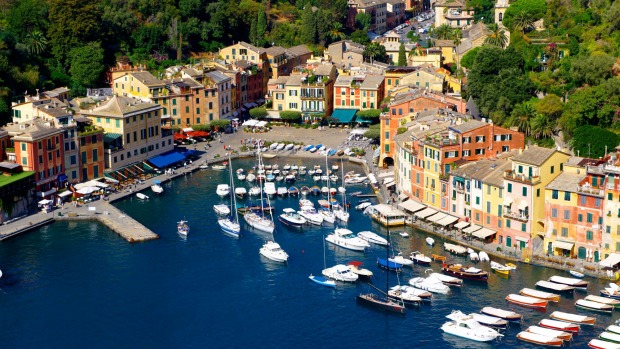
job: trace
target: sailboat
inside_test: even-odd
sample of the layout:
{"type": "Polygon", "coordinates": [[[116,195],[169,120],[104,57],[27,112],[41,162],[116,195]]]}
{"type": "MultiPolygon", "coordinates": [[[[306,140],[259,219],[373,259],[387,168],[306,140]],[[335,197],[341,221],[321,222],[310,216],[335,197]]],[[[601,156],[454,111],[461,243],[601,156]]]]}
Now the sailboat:
{"type": "MultiPolygon", "coordinates": [[[[232,211],[234,211],[234,215],[219,218],[218,223],[221,229],[226,233],[235,237],[239,237],[240,231],[240,227],[238,217],[238,212],[236,206],[236,195],[230,195],[231,205],[232,211]]],[[[229,171],[230,177],[230,186],[234,189],[234,183],[232,174],[233,172],[232,163],[229,152],[229,160],[228,162],[230,167],[229,171]]]]}
{"type": "MultiPolygon", "coordinates": [[[[385,291],[382,291],[370,284],[369,285],[373,287],[383,294],[380,296],[373,293],[361,294],[357,295],[357,301],[362,304],[364,304],[375,307],[384,311],[400,313],[405,314],[405,305],[401,300],[400,302],[392,300],[388,297],[389,283],[389,272],[385,270],[386,278],[386,287],[385,291]]],[[[386,250],[386,260],[389,256],[389,246],[386,250]]],[[[390,238],[389,227],[389,223],[388,226],[388,232],[387,230],[388,243],[390,238]]]]}
{"type": "MultiPolygon", "coordinates": [[[[247,223],[252,227],[258,230],[263,231],[269,233],[273,233],[275,226],[274,222],[268,218],[264,217],[264,210],[260,210],[258,213],[250,210],[244,214],[244,218],[247,223]]],[[[261,207],[263,203],[263,194],[264,190],[263,186],[264,182],[264,178],[259,180],[259,185],[261,188],[260,192],[261,202],[261,207]]],[[[262,168],[262,161],[260,152],[256,152],[258,153],[258,163],[259,161],[258,169],[262,168]]]]}
{"type": "Polygon", "coordinates": [[[344,182],[344,167],[342,163],[342,158],[341,160],[341,166],[343,182],[343,186],[341,191],[342,197],[342,203],[341,207],[340,205],[336,207],[332,207],[332,210],[336,218],[346,223],[349,219],[349,213],[347,212],[346,189],[345,190],[346,185],[344,182]]]}
{"type": "MultiPolygon", "coordinates": [[[[326,208],[320,208],[319,210],[324,220],[325,221],[329,223],[334,223],[336,218],[334,214],[328,205],[326,208]]],[[[330,200],[330,193],[329,189],[330,185],[330,180],[328,175],[327,177],[327,189],[328,187],[327,196],[327,201],[329,204],[330,200]]],[[[328,167],[327,154],[325,157],[326,166],[326,170],[328,167]]]]}
{"type": "MultiPolygon", "coordinates": [[[[333,287],[335,289],[336,285],[335,281],[329,279],[323,276],[315,276],[312,274],[310,274],[309,279],[314,282],[320,285],[328,287],[333,287]]],[[[324,268],[326,268],[325,244],[323,240],[324,263],[324,268]]]]}

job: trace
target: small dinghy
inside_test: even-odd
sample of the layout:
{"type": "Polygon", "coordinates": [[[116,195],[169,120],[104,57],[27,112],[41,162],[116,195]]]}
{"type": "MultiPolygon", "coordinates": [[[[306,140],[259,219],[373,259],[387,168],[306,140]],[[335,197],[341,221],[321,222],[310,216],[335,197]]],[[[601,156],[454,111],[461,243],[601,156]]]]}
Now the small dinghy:
{"type": "Polygon", "coordinates": [[[540,309],[546,309],[548,302],[544,300],[532,297],[515,294],[509,294],[505,299],[510,303],[525,307],[540,309]]]}
{"type": "Polygon", "coordinates": [[[297,196],[299,195],[299,191],[298,188],[297,188],[293,186],[288,189],[288,192],[289,196],[297,196]]]}
{"type": "Polygon", "coordinates": [[[539,345],[550,347],[563,347],[564,341],[558,338],[539,334],[526,331],[523,331],[517,334],[517,338],[523,341],[539,345]]]}
{"type": "Polygon", "coordinates": [[[431,259],[420,252],[418,251],[411,252],[410,257],[410,258],[413,262],[413,263],[425,266],[429,266],[431,263],[431,259]]]}
{"type": "Polygon", "coordinates": [[[393,290],[399,289],[401,292],[406,293],[411,293],[411,294],[420,298],[424,301],[429,302],[432,300],[432,293],[431,293],[427,291],[416,288],[412,286],[406,285],[398,285],[391,288],[393,290]]]}
{"type": "Polygon", "coordinates": [[[318,284],[323,286],[335,288],[336,287],[336,283],[334,281],[327,278],[323,276],[315,276],[311,274],[309,277],[310,280],[318,284]]]}
{"type": "Polygon", "coordinates": [[[429,237],[428,236],[425,240],[428,245],[433,246],[435,242],[433,238],[429,237]]]}
{"type": "Polygon", "coordinates": [[[560,284],[562,284],[570,286],[576,288],[586,289],[588,285],[588,282],[583,280],[573,278],[569,278],[558,276],[551,276],[548,281],[560,284]]]}
{"type": "Polygon", "coordinates": [[[528,288],[524,288],[519,291],[520,295],[541,299],[553,302],[559,302],[560,298],[560,295],[552,293],[545,292],[533,289],[528,288]]]}
{"type": "Polygon", "coordinates": [[[584,274],[577,271],[571,270],[568,272],[575,277],[580,279],[584,277],[585,276],[584,274]]]}
{"type": "Polygon", "coordinates": [[[499,274],[505,275],[509,275],[511,270],[511,268],[506,267],[506,266],[496,262],[492,261],[491,260],[490,264],[493,271],[499,274]]]}
{"type": "Polygon", "coordinates": [[[479,257],[478,253],[474,252],[471,252],[469,255],[471,261],[475,262],[479,261],[479,257]]]}
{"type": "Polygon", "coordinates": [[[357,234],[357,237],[368,242],[380,245],[388,246],[388,241],[384,238],[375,233],[368,231],[362,231],[357,234]]]}
{"type": "Polygon", "coordinates": [[[558,311],[555,311],[549,316],[553,319],[581,325],[594,325],[596,321],[596,318],[585,316],[583,315],[567,313],[558,311]]]}
{"type": "Polygon", "coordinates": [[[564,284],[560,284],[552,282],[541,280],[536,283],[536,286],[542,288],[559,292],[569,293],[573,292],[575,288],[564,284]]]}
{"type": "Polygon", "coordinates": [[[516,270],[517,268],[515,264],[513,263],[506,263],[505,266],[513,270],[516,270]]]}
{"type": "Polygon", "coordinates": [[[620,300],[612,299],[613,298],[604,297],[593,295],[589,295],[584,299],[586,300],[600,303],[605,304],[612,306],[616,308],[620,308],[620,300]]]}
{"type": "Polygon", "coordinates": [[[620,344],[620,335],[618,334],[608,332],[604,332],[599,335],[599,338],[606,341],[611,342],[618,344],[620,344]]]}
{"type": "Polygon", "coordinates": [[[408,238],[409,236],[409,234],[408,233],[403,231],[404,232],[400,232],[399,235],[404,238],[408,238]]]}
{"type": "Polygon", "coordinates": [[[578,333],[580,330],[580,326],[578,325],[562,321],[553,320],[547,319],[543,319],[537,324],[540,326],[546,328],[562,331],[574,333],[578,333]]]}
{"type": "Polygon", "coordinates": [[[599,312],[611,313],[612,312],[614,307],[610,305],[582,299],[576,301],[575,305],[576,307],[589,310],[599,312]]]}
{"type": "Polygon", "coordinates": [[[483,251],[478,252],[481,263],[482,262],[488,262],[490,261],[489,257],[487,253],[483,251]]]}
{"type": "Polygon", "coordinates": [[[446,257],[441,255],[435,254],[431,254],[431,259],[436,262],[442,262],[442,263],[446,261],[447,259],[446,257]]]}
{"type": "Polygon", "coordinates": [[[488,315],[515,322],[520,322],[522,319],[522,315],[518,313],[511,311],[501,309],[492,307],[485,307],[481,309],[481,313],[487,315],[488,315]]]}
{"type": "Polygon", "coordinates": [[[351,261],[347,265],[351,272],[357,274],[359,278],[364,278],[368,279],[372,277],[373,276],[373,272],[367,269],[360,267],[364,264],[363,263],[359,261],[351,261]]]}
{"type": "Polygon", "coordinates": [[[620,344],[610,342],[602,340],[596,339],[592,339],[588,344],[589,347],[595,349],[620,349],[620,344]]]}
{"type": "Polygon", "coordinates": [[[620,335],[620,326],[615,325],[611,325],[607,327],[605,331],[613,333],[618,334],[620,335]]]}
{"type": "Polygon", "coordinates": [[[243,199],[247,193],[247,189],[244,187],[237,187],[239,188],[235,188],[235,195],[239,198],[243,199]]]}
{"type": "Polygon", "coordinates": [[[150,198],[146,195],[141,193],[136,193],[136,195],[139,199],[143,200],[147,200],[150,198]]]}
{"type": "Polygon", "coordinates": [[[573,334],[569,332],[560,331],[542,327],[536,326],[530,326],[525,330],[528,332],[554,337],[561,339],[564,341],[571,341],[573,337],[573,334]]]}
{"type": "Polygon", "coordinates": [[[458,287],[462,287],[464,281],[458,278],[447,275],[432,272],[432,269],[429,269],[425,271],[427,275],[429,271],[431,272],[429,276],[435,277],[436,278],[442,281],[443,284],[447,286],[458,287]]]}
{"type": "Polygon", "coordinates": [[[402,270],[403,265],[398,263],[393,262],[386,259],[381,258],[377,258],[377,263],[380,268],[394,271],[398,271],[402,270]]]}

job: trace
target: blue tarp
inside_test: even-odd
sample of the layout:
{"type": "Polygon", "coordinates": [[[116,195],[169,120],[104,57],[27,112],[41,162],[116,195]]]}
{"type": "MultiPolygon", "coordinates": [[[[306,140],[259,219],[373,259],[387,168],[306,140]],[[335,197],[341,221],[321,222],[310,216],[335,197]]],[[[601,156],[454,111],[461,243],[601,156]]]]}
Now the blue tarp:
{"type": "Polygon", "coordinates": [[[185,160],[185,156],[177,152],[168,152],[170,153],[163,154],[152,158],[148,160],[151,164],[160,169],[184,160],[185,160]]]}
{"type": "Polygon", "coordinates": [[[355,117],[355,115],[357,111],[356,109],[335,109],[331,116],[333,118],[337,119],[339,123],[348,123],[352,122],[355,117]]]}

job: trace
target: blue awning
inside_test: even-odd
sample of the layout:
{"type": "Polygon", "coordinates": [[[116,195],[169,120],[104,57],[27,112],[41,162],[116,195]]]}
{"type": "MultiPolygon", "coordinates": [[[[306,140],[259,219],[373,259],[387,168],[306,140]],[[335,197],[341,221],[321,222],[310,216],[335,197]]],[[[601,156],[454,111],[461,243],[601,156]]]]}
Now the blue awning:
{"type": "Polygon", "coordinates": [[[63,182],[68,180],[68,177],[64,174],[59,174],[57,178],[58,182],[63,182]]]}
{"type": "Polygon", "coordinates": [[[180,153],[176,152],[168,152],[170,153],[163,154],[152,158],[148,160],[151,164],[158,168],[163,168],[181,161],[185,160],[185,156],[180,153]]]}
{"type": "Polygon", "coordinates": [[[355,117],[355,115],[357,111],[356,109],[335,109],[331,116],[333,118],[337,119],[339,123],[349,123],[353,121],[355,117]]]}

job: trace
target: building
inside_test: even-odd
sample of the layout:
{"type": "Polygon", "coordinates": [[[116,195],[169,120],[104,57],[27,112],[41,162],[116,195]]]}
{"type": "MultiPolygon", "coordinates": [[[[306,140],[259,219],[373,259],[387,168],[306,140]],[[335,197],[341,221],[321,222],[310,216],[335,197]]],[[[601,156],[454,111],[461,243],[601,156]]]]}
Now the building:
{"type": "Polygon", "coordinates": [[[232,116],[232,87],[231,78],[216,70],[204,73],[204,77],[202,82],[205,88],[206,104],[206,112],[205,117],[208,118],[207,122],[217,119],[230,119],[232,116]]]}
{"type": "MultiPolygon", "coordinates": [[[[22,166],[14,162],[2,161],[0,164],[0,200],[4,203],[0,209],[0,223],[4,223],[13,219],[31,214],[36,206],[38,200],[34,194],[35,182],[35,173],[32,171],[24,171],[22,166]]],[[[0,129],[0,137],[4,138],[8,136],[6,131],[0,129]]]]}
{"type": "MultiPolygon", "coordinates": [[[[93,126],[91,120],[87,118],[82,118],[85,120],[78,120],[76,131],[79,142],[79,166],[77,171],[79,171],[79,182],[83,182],[101,177],[105,169],[104,144],[104,132],[103,127],[93,126]]],[[[73,180],[77,174],[72,171],[66,170],[71,182],[76,183],[73,180]]]]}
{"type": "Polygon", "coordinates": [[[353,109],[361,110],[372,109],[378,109],[384,97],[384,77],[380,75],[363,75],[357,76],[339,75],[334,84],[334,108],[353,109]]]}
{"type": "Polygon", "coordinates": [[[616,153],[610,157],[603,166],[604,173],[606,174],[605,197],[603,222],[605,234],[603,234],[603,246],[602,253],[605,259],[612,253],[620,253],[620,163],[618,155],[620,155],[620,146],[615,149],[616,153]]]}
{"type": "Polygon", "coordinates": [[[457,64],[459,64],[460,60],[465,53],[474,48],[482,46],[485,40],[491,32],[484,23],[478,22],[470,27],[463,30],[462,35],[461,43],[457,46],[455,51],[456,55],[457,64]]]}
{"type": "MultiPolygon", "coordinates": [[[[11,107],[12,111],[12,123],[18,123],[40,119],[48,122],[55,127],[61,127],[70,123],[72,119],[72,115],[66,102],[55,97],[48,97],[45,92],[32,96],[28,95],[24,97],[24,101],[19,103],[13,102],[11,107]]],[[[49,95],[57,95],[53,93],[49,95]]]]}
{"type": "Polygon", "coordinates": [[[404,21],[406,7],[405,0],[386,0],[386,28],[393,28],[403,23],[404,21]]]}
{"type": "Polygon", "coordinates": [[[385,80],[384,89],[385,87],[384,96],[396,95],[391,91],[401,85],[401,78],[413,72],[417,71],[416,67],[409,66],[405,67],[393,66],[389,66],[383,73],[385,80]]]}
{"type": "Polygon", "coordinates": [[[509,1],[507,0],[497,0],[494,7],[495,8],[494,13],[495,18],[494,19],[494,23],[499,24],[497,25],[503,26],[503,19],[506,11],[509,6],[509,1]]]}
{"type": "Polygon", "coordinates": [[[207,123],[207,118],[203,116],[206,112],[204,98],[204,86],[193,79],[189,77],[182,77],[163,80],[165,84],[167,92],[157,97],[152,98],[155,103],[163,107],[163,112],[165,123],[172,126],[185,127],[207,123]]]}
{"type": "Polygon", "coordinates": [[[242,41],[232,45],[226,47],[219,50],[219,56],[227,62],[234,62],[240,60],[244,60],[261,66],[263,62],[267,60],[267,54],[265,49],[257,47],[248,43],[242,41]]]}
{"type": "Polygon", "coordinates": [[[363,54],[365,49],[364,45],[359,44],[349,40],[343,40],[330,44],[326,50],[326,54],[336,66],[347,68],[357,67],[361,66],[364,61],[364,57],[363,54]]]}
{"type": "Polygon", "coordinates": [[[161,120],[163,108],[159,105],[134,98],[115,96],[91,110],[83,111],[83,115],[91,120],[94,126],[99,126],[105,131],[104,138],[104,153],[105,169],[114,171],[131,164],[138,163],[174,149],[172,132],[161,128],[161,120]]]}
{"type": "Polygon", "coordinates": [[[409,52],[408,57],[408,66],[416,66],[428,64],[437,67],[441,67],[444,61],[443,52],[442,48],[435,47],[427,48],[419,47],[409,52]]]}
{"type": "Polygon", "coordinates": [[[355,27],[355,18],[358,13],[370,14],[370,26],[369,30],[378,34],[383,34],[387,29],[387,2],[383,0],[375,1],[377,0],[350,0],[348,3],[347,26],[352,29],[355,27]]]}
{"type": "Polygon", "coordinates": [[[439,93],[443,93],[445,88],[445,75],[438,73],[433,66],[426,65],[424,66],[415,67],[416,69],[410,73],[401,77],[399,84],[404,85],[414,86],[418,88],[431,90],[439,93]]]}
{"type": "Polygon", "coordinates": [[[143,98],[156,98],[166,94],[167,92],[165,83],[161,80],[157,78],[147,71],[129,71],[117,75],[112,84],[113,90],[116,95],[143,98]]]}
{"type": "Polygon", "coordinates": [[[435,15],[435,28],[440,26],[446,24],[453,28],[464,28],[469,26],[473,23],[475,11],[467,7],[466,3],[460,0],[439,0],[434,3],[435,15]]]}

